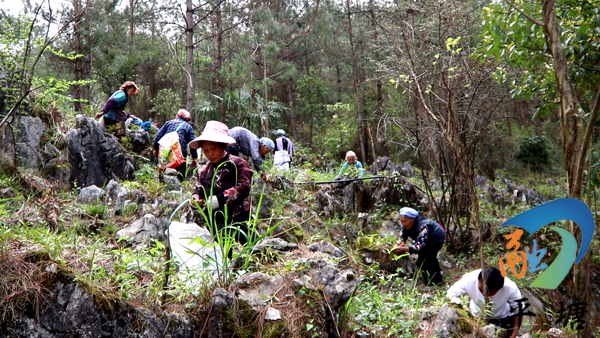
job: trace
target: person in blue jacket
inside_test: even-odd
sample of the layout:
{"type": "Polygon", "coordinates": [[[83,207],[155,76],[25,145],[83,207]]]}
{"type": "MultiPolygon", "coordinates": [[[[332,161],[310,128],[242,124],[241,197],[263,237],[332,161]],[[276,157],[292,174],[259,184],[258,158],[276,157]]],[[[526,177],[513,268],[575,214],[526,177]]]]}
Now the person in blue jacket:
{"type": "Polygon", "coordinates": [[[128,117],[125,111],[125,107],[130,97],[138,94],[141,91],[133,81],[125,81],[118,91],[114,92],[106,102],[101,111],[95,115],[95,118],[99,118],[104,117],[104,126],[115,126],[115,135],[120,136],[125,135],[125,127],[124,123],[128,117]]]}
{"type": "Polygon", "coordinates": [[[364,172],[362,163],[356,159],[356,154],[352,151],[348,151],[345,156],[346,161],[342,166],[338,176],[342,176],[348,167],[353,165],[357,168],[359,173],[359,177],[363,177],[364,176],[364,172]]]}
{"type": "MultiPolygon", "coordinates": [[[[155,138],[153,147],[155,156],[158,157],[159,143],[160,139],[169,132],[177,131],[179,136],[179,140],[184,158],[187,158],[187,151],[188,143],[194,140],[196,137],[192,126],[187,122],[191,120],[191,115],[186,109],[180,109],[177,114],[175,119],[166,122],[158,132],[155,138]]],[[[184,179],[187,175],[187,161],[176,168],[179,174],[179,179],[184,179]]],[[[197,149],[191,149],[191,155],[193,160],[191,166],[188,168],[195,168],[197,164],[198,158],[197,149]]]]}
{"type": "Polygon", "coordinates": [[[414,253],[418,253],[417,268],[421,269],[427,285],[433,284],[438,285],[442,284],[443,280],[437,256],[445,241],[446,235],[444,228],[436,222],[420,215],[418,211],[409,207],[405,207],[399,210],[400,216],[400,221],[402,226],[401,237],[397,247],[393,249],[394,254],[414,253]],[[414,246],[406,246],[406,241],[409,237],[415,241],[414,246]]]}

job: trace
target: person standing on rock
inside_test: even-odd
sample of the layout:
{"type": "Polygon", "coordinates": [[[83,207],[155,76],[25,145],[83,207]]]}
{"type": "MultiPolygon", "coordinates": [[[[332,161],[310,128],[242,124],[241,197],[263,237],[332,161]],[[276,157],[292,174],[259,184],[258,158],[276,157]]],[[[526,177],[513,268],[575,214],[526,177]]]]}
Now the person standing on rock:
{"type": "MultiPolygon", "coordinates": [[[[522,305],[522,295],[517,285],[507,277],[503,277],[501,271],[493,266],[486,269],[486,277],[485,281],[487,290],[487,295],[492,303],[491,311],[494,317],[487,321],[498,326],[507,331],[508,338],[516,338],[520,328],[522,320],[522,313],[524,309],[522,305]]],[[[469,305],[472,314],[477,316],[483,313],[481,306],[485,303],[484,296],[482,269],[479,269],[466,274],[447,291],[447,297],[455,304],[462,304],[459,297],[467,295],[471,298],[469,305]]]]}
{"type": "MultiPolygon", "coordinates": [[[[186,109],[180,109],[177,113],[175,119],[166,122],[158,132],[155,138],[153,147],[155,156],[159,157],[159,141],[167,134],[176,131],[179,137],[179,141],[183,158],[187,159],[187,148],[189,143],[196,137],[192,126],[188,123],[191,119],[191,115],[186,109]]],[[[175,168],[181,181],[187,176],[188,169],[194,169],[197,165],[198,157],[196,148],[192,148],[190,147],[192,159],[191,166],[188,167],[187,162],[184,162],[175,168]]]]}
{"type": "Polygon", "coordinates": [[[393,249],[394,254],[414,253],[418,253],[417,268],[421,270],[425,279],[427,285],[441,285],[443,280],[437,256],[445,241],[446,234],[444,229],[436,222],[419,215],[419,212],[409,207],[405,207],[399,210],[400,216],[400,221],[402,226],[401,237],[397,247],[393,249]],[[416,242],[413,246],[406,246],[406,241],[409,237],[416,242]]]}
{"type": "Polygon", "coordinates": [[[275,146],[271,139],[264,137],[260,138],[246,128],[240,127],[229,128],[228,135],[234,139],[235,139],[236,143],[231,145],[227,148],[227,152],[232,155],[238,156],[240,152],[245,155],[252,158],[254,169],[261,172],[261,178],[266,181],[266,176],[264,172],[264,166],[262,156],[267,154],[273,150],[275,146]]]}
{"type": "Polygon", "coordinates": [[[294,150],[294,146],[291,140],[285,136],[285,131],[281,129],[277,130],[278,137],[275,141],[274,156],[274,164],[278,166],[279,169],[287,171],[289,170],[291,161],[292,161],[294,150]]]}
{"type": "Polygon", "coordinates": [[[363,178],[362,177],[364,176],[364,172],[362,163],[356,159],[356,154],[352,151],[348,151],[346,154],[345,160],[346,160],[344,164],[343,164],[339,173],[338,176],[342,176],[347,169],[352,166],[353,166],[358,169],[359,177],[363,178]]]}
{"type": "Polygon", "coordinates": [[[114,126],[115,129],[114,134],[117,136],[124,136],[126,132],[124,122],[127,120],[128,116],[125,112],[125,107],[130,97],[138,94],[141,91],[133,81],[125,81],[118,91],[114,92],[106,102],[101,111],[94,116],[98,119],[101,118],[104,126],[114,126]]]}
{"type": "MultiPolygon", "coordinates": [[[[201,135],[188,144],[192,150],[200,148],[209,162],[197,171],[197,184],[191,199],[212,216],[213,224],[208,224],[209,229],[215,237],[224,235],[223,230],[230,231],[229,225],[233,225],[236,240],[242,244],[246,244],[248,233],[247,222],[250,217],[250,205],[248,200],[253,172],[249,167],[247,161],[239,157],[229,154],[226,149],[237,141],[228,134],[228,127],[223,123],[216,121],[208,121],[201,135]]],[[[207,214],[207,222],[210,223],[210,219],[207,214]]]]}

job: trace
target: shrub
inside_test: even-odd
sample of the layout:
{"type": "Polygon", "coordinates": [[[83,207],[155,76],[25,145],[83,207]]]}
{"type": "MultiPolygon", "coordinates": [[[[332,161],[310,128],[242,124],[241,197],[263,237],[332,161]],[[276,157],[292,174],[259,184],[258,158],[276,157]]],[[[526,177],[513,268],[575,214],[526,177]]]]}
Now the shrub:
{"type": "Polygon", "coordinates": [[[515,158],[535,172],[541,172],[550,162],[550,153],[548,143],[545,137],[542,136],[526,137],[519,147],[515,155],[515,158]]]}

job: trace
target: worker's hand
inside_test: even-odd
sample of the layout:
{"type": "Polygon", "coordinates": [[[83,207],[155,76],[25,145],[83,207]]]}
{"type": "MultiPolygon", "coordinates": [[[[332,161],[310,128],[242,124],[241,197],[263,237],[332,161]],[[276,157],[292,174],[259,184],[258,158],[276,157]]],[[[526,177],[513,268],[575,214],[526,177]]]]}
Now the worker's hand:
{"type": "Polygon", "coordinates": [[[104,114],[104,112],[100,112],[96,114],[95,113],[95,118],[99,118],[103,116],[104,114]]]}
{"type": "MultiPolygon", "coordinates": [[[[456,297],[450,297],[450,306],[458,308],[462,308],[462,303],[460,298],[456,297]]],[[[519,331],[517,330],[516,330],[517,332],[519,331]]]]}
{"type": "Polygon", "coordinates": [[[402,246],[398,247],[397,247],[392,250],[393,253],[398,255],[406,253],[409,253],[409,248],[402,246]]]}
{"type": "Polygon", "coordinates": [[[192,160],[191,167],[193,168],[197,167],[198,163],[198,159],[196,158],[192,160]]]}
{"type": "Polygon", "coordinates": [[[267,176],[264,171],[262,172],[261,173],[261,178],[264,182],[268,182],[268,180],[267,176]]]}
{"type": "Polygon", "coordinates": [[[205,202],[202,198],[201,200],[198,194],[193,194],[192,196],[192,200],[197,203],[199,207],[204,207],[205,203],[205,202]]]}
{"type": "Polygon", "coordinates": [[[155,157],[158,157],[159,152],[157,151],[159,150],[153,150],[153,153],[155,157]]]}

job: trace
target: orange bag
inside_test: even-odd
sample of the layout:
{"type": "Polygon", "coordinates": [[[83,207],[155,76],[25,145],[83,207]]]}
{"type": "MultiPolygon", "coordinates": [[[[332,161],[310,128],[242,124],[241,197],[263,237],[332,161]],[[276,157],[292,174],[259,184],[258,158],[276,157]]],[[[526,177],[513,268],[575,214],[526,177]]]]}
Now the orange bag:
{"type": "MultiPolygon", "coordinates": [[[[158,166],[160,171],[163,171],[167,168],[176,168],[185,163],[186,161],[183,155],[177,131],[176,131],[165,134],[159,141],[159,145],[158,166]]],[[[180,128],[178,126],[177,130],[180,128]]]]}

